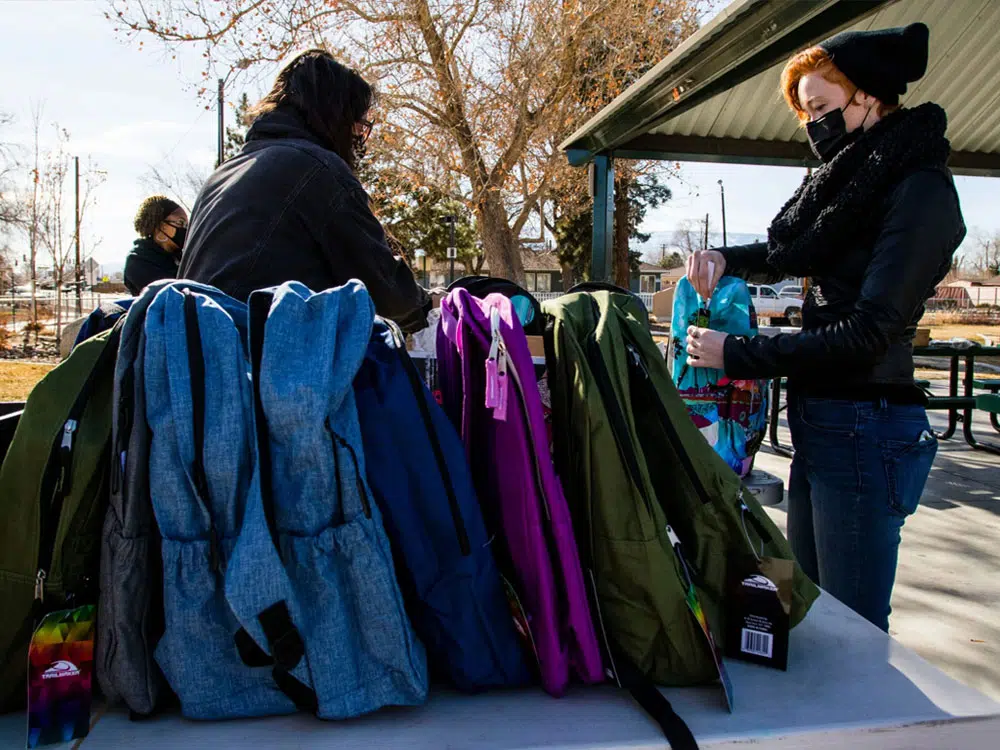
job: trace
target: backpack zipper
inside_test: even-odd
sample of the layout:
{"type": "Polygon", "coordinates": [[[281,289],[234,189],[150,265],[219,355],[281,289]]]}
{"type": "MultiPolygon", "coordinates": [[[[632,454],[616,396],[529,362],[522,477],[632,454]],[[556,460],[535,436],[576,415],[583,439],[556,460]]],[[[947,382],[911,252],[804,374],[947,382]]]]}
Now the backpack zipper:
{"type": "MultiPolygon", "coordinates": [[[[520,376],[516,369],[508,365],[507,372],[511,375],[519,396],[518,401],[520,405],[520,410],[526,426],[533,470],[533,477],[537,492],[542,500],[543,506],[547,520],[551,521],[551,515],[543,481],[541,475],[541,468],[538,462],[537,449],[535,437],[531,428],[530,418],[523,395],[524,391],[520,376]]],[[[501,346],[500,356],[506,358],[509,364],[509,357],[505,349],[501,346]]]]}
{"type": "Polygon", "coordinates": [[[54,554],[55,537],[65,498],[71,488],[71,473],[74,436],[78,427],[78,420],[70,418],[65,422],[53,446],[52,457],[49,463],[49,481],[54,481],[47,508],[41,508],[38,561],[35,584],[34,598],[40,602],[44,600],[44,588],[54,554]]]}
{"type": "MultiPolygon", "coordinates": [[[[595,316],[595,326],[587,340],[587,358],[598,381],[605,408],[612,420],[613,431],[633,482],[646,505],[651,517],[653,516],[652,503],[646,492],[635,456],[635,447],[627,431],[624,418],[610,382],[610,378],[600,353],[596,337],[597,324],[600,319],[600,310],[595,300],[591,299],[591,303],[595,316]],[[603,378],[605,388],[600,387],[603,378]],[[619,427],[614,427],[617,420],[619,427]]],[[[679,538],[668,523],[665,529],[687,584],[693,589],[690,566],[683,555],[679,538]]],[[[630,344],[626,344],[631,364],[644,368],[636,350],[630,344]]]]}
{"type": "MultiPolygon", "coordinates": [[[[336,444],[347,450],[350,455],[355,471],[356,489],[360,498],[365,516],[370,519],[372,517],[372,513],[369,501],[361,474],[359,462],[356,454],[352,446],[342,437],[332,430],[328,423],[327,427],[332,437],[336,444]]],[[[338,467],[336,470],[338,489],[340,484],[340,473],[338,467]]]]}
{"type": "Polygon", "coordinates": [[[117,494],[123,490],[126,476],[125,468],[127,443],[130,436],[132,424],[132,414],[131,416],[134,382],[133,367],[129,364],[122,379],[120,393],[118,421],[114,438],[114,453],[112,463],[112,492],[117,494]]]}
{"type": "Polygon", "coordinates": [[[220,545],[217,529],[212,516],[209,489],[203,460],[204,446],[204,434],[206,415],[206,385],[205,366],[197,307],[197,300],[189,289],[183,289],[183,305],[192,405],[192,423],[194,438],[192,469],[195,493],[208,518],[209,553],[210,567],[213,573],[218,573],[221,563],[220,545]]]}
{"type": "MultiPolygon", "coordinates": [[[[652,401],[659,420],[686,474],[703,504],[711,503],[711,498],[695,469],[673,424],[661,401],[656,395],[654,390],[652,401]]],[[[651,385],[651,380],[648,370],[633,342],[627,342],[625,346],[629,355],[628,360],[630,373],[641,374],[641,382],[648,390],[651,385]]]]}
{"type": "MultiPolygon", "coordinates": [[[[652,398],[662,425],[702,503],[707,504],[711,502],[710,496],[686,453],[683,449],[683,445],[659,398],[652,398]]],[[[741,490],[739,497],[741,516],[741,521],[748,544],[755,556],[759,558],[757,551],[749,537],[746,527],[746,517],[748,516],[752,525],[760,538],[762,544],[767,535],[764,531],[763,526],[750,509],[743,499],[741,490]]],[[[628,341],[626,347],[633,370],[637,370],[642,373],[644,383],[648,387],[651,382],[648,370],[642,360],[641,356],[633,343],[628,341]]]]}
{"type": "Polygon", "coordinates": [[[39,526],[39,545],[34,593],[34,600],[40,603],[44,600],[44,590],[54,555],[55,539],[64,502],[72,487],[72,465],[75,435],[90,395],[98,378],[104,376],[108,360],[115,361],[123,321],[119,321],[113,329],[71,407],[68,416],[59,434],[55,438],[43,476],[40,495],[49,497],[48,506],[40,509],[39,526]]]}
{"type": "MultiPolygon", "coordinates": [[[[552,521],[549,503],[538,458],[537,447],[524,394],[523,384],[516,367],[510,366],[509,355],[498,327],[495,340],[496,356],[504,358],[507,363],[506,371],[512,376],[512,380],[517,391],[519,407],[525,426],[536,492],[541,500],[543,510],[548,523],[542,525],[542,533],[548,555],[554,571],[559,567],[558,562],[560,558],[552,527],[552,521]]],[[[555,586],[557,618],[560,623],[569,623],[569,604],[565,586],[555,586]]],[[[546,445],[546,454],[550,453],[546,445]]]]}
{"type": "Polygon", "coordinates": [[[454,488],[447,467],[446,461],[433,424],[429,408],[426,401],[426,388],[422,382],[405,348],[405,342],[397,326],[393,323],[386,321],[394,340],[397,354],[403,367],[418,405],[424,423],[446,495],[462,556],[471,555],[471,544],[454,488]]]}
{"type": "Polygon", "coordinates": [[[594,327],[586,339],[585,348],[585,356],[597,383],[601,399],[605,406],[620,455],[633,482],[650,516],[653,516],[652,504],[646,492],[636,457],[635,447],[629,435],[626,421],[614,392],[613,384],[602,357],[596,337],[596,330],[600,317],[600,311],[596,301],[591,298],[590,300],[595,319],[594,327]]]}

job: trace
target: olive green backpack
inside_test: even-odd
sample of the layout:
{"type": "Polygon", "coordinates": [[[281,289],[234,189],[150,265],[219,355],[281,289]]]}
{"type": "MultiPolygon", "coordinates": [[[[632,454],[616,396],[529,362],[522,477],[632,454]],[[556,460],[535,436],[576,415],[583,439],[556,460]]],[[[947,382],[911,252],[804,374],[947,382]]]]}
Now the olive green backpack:
{"type": "MultiPolygon", "coordinates": [[[[596,604],[613,654],[616,650],[644,675],[660,685],[687,685],[711,682],[719,677],[708,641],[687,599],[689,578],[719,648],[727,611],[727,562],[734,554],[793,558],[788,543],[730,467],[712,449],[691,420],[676,391],[666,363],[651,336],[645,311],[633,294],[599,291],[566,295],[542,304],[547,317],[545,344],[552,406],[555,460],[571,510],[581,561],[593,581],[596,604]]],[[[793,626],[804,617],[819,591],[795,564],[790,617],[793,626]]]]}
{"type": "Polygon", "coordinates": [[[48,373],[31,392],[0,470],[0,617],[0,712],[22,708],[26,699],[28,647],[37,619],[48,612],[97,602],[101,527],[107,504],[110,467],[111,405],[114,367],[121,325],[77,345],[67,360],[48,373]]]}

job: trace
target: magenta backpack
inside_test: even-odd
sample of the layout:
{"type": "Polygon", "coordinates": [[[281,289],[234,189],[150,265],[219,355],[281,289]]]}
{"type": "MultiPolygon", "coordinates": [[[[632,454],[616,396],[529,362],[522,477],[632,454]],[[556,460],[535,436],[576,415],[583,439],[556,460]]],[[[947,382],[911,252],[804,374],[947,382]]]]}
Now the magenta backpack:
{"type": "Polygon", "coordinates": [[[543,687],[552,695],[562,695],[573,676],[588,684],[604,681],[601,653],[591,614],[568,507],[551,459],[535,371],[524,332],[508,298],[494,293],[480,301],[464,289],[455,289],[442,303],[437,345],[443,406],[461,431],[498,565],[508,584],[508,594],[519,629],[537,659],[543,687]]]}

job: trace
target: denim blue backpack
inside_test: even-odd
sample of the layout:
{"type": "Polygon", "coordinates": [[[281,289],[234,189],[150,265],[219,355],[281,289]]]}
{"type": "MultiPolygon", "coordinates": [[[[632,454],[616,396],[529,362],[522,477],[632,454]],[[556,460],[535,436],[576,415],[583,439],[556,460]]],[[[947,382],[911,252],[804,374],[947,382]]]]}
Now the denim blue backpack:
{"type": "Polygon", "coordinates": [[[406,351],[402,336],[395,324],[377,318],[364,361],[354,383],[370,486],[382,514],[396,556],[398,577],[414,621],[414,627],[429,652],[430,660],[458,689],[471,690],[525,684],[530,677],[489,541],[462,443],[454,427],[424,384],[406,351]]]}
{"type": "Polygon", "coordinates": [[[758,334],[757,318],[746,283],[734,277],[723,277],[706,304],[685,277],[676,288],[671,328],[673,380],[691,418],[719,455],[743,478],[751,471],[754,457],[763,440],[766,429],[769,380],[735,380],[727,378],[721,370],[691,367],[687,361],[686,342],[688,327],[694,325],[735,335],[752,337],[758,334]]]}
{"type": "Polygon", "coordinates": [[[317,295],[294,283],[250,296],[249,309],[217,291],[177,281],[159,292],[146,315],[145,387],[147,419],[152,434],[149,469],[153,507],[162,537],[165,630],[155,656],[188,717],[210,719],[248,717],[308,710],[330,720],[356,716],[386,706],[421,703],[427,694],[426,658],[408,623],[394,575],[389,544],[367,487],[352,383],[367,346],[374,314],[365,287],[355,283],[317,295]]]}

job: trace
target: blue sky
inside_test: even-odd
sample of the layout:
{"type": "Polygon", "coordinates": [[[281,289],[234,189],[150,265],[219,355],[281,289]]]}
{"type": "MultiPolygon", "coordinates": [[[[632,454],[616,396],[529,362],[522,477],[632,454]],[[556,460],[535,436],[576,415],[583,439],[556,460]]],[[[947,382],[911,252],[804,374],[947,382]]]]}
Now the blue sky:
{"type": "MultiPolygon", "coordinates": [[[[71,150],[83,158],[90,156],[108,176],[97,196],[98,202],[87,218],[82,234],[85,246],[100,242],[94,254],[100,262],[120,264],[135,238],[131,225],[136,206],[150,191],[142,179],[153,165],[178,170],[190,168],[208,173],[215,161],[216,119],[195,93],[201,70],[199,53],[192,49],[175,61],[152,44],[142,52],[115,35],[111,25],[104,17],[105,3],[101,0],[1,0],[0,29],[4,29],[4,42],[0,47],[0,68],[6,75],[0,95],[0,111],[16,115],[15,125],[0,132],[0,140],[29,144],[31,104],[44,103],[43,131],[47,142],[52,142],[52,121],[71,131],[71,150]]],[[[669,181],[675,197],[666,206],[648,213],[644,231],[672,233],[683,220],[697,221],[709,212],[713,231],[721,227],[717,179],[725,180],[729,232],[763,233],[772,217],[802,179],[801,169],[688,163],[682,166],[682,179],[669,181]]],[[[989,233],[1000,231],[1000,179],[959,177],[957,183],[970,233],[978,228],[989,233]]]]}

